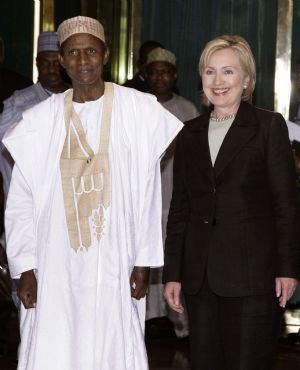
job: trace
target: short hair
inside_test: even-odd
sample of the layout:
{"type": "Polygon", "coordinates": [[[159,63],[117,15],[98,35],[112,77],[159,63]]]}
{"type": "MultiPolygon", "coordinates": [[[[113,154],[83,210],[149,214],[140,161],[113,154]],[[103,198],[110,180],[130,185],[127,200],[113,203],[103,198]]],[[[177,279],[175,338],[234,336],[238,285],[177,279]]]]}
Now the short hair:
{"type": "MultiPolygon", "coordinates": [[[[238,54],[241,66],[244,72],[249,78],[249,82],[247,86],[244,90],[242,96],[242,100],[250,102],[252,101],[252,95],[255,87],[256,79],[256,66],[254,57],[250,47],[247,41],[242,37],[238,35],[223,35],[214,39],[207,43],[204,49],[201,54],[199,62],[199,72],[201,77],[208,63],[209,59],[214,52],[227,48],[233,50],[238,54]]],[[[203,101],[205,105],[210,105],[210,103],[205,95],[203,93],[203,101]]]]}

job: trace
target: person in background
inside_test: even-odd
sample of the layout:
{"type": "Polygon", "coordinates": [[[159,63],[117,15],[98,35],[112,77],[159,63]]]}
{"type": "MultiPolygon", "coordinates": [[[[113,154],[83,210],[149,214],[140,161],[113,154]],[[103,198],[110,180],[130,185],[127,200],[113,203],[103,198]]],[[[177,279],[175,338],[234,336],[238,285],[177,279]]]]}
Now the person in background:
{"type": "Polygon", "coordinates": [[[165,296],[171,308],[180,313],[184,309],[180,301],[180,291],[184,292],[190,326],[191,370],[270,370],[274,359],[283,310],[295,290],[299,273],[299,211],[294,164],[287,128],[284,118],[280,114],[253,107],[251,101],[256,79],[255,60],[248,44],[241,36],[225,35],[214,39],[205,46],[200,58],[199,69],[203,84],[204,100],[211,108],[211,113],[206,113],[186,124],[178,136],[174,161],[174,187],[167,228],[164,272],[165,296]]]}
{"type": "MultiPolygon", "coordinates": [[[[38,40],[37,56],[36,61],[38,72],[38,82],[21,90],[17,90],[3,102],[3,110],[0,116],[0,141],[2,139],[7,129],[20,122],[24,111],[46,99],[52,94],[65,91],[68,86],[64,80],[65,74],[63,69],[60,65],[58,60],[59,50],[58,38],[56,32],[44,32],[39,35],[38,40]]],[[[13,165],[15,163],[1,141],[0,145],[0,170],[2,178],[3,200],[4,209],[9,188],[13,165]]],[[[0,318],[0,325],[2,329],[2,333],[7,337],[7,325],[10,306],[6,305],[7,308],[6,319],[2,319],[3,314],[0,318]]],[[[16,281],[12,281],[12,297],[15,304],[18,309],[20,308],[20,302],[17,296],[17,292],[16,281]]],[[[3,248],[5,249],[5,237],[3,236],[0,241],[3,248]]],[[[2,352],[5,353],[6,347],[4,338],[2,341],[4,350],[2,352]]],[[[1,356],[1,337],[0,339],[0,354],[1,356]]],[[[1,218],[3,221],[3,213],[1,213],[1,218]]],[[[43,126],[43,120],[39,123],[43,126]]]]}
{"type": "MultiPolygon", "coordinates": [[[[174,93],[173,90],[176,85],[177,80],[176,57],[171,51],[158,47],[149,52],[145,66],[145,77],[151,94],[155,95],[159,103],[182,122],[193,119],[199,115],[198,111],[193,103],[181,96],[174,93]]],[[[163,295],[162,272],[162,268],[157,269],[151,269],[150,278],[149,292],[147,296],[147,319],[157,318],[166,316],[168,310],[168,317],[173,324],[175,333],[178,338],[183,338],[188,336],[188,325],[186,312],[179,314],[167,307],[163,295]]],[[[173,175],[173,161],[175,144],[175,140],[167,150],[161,161],[162,193],[162,219],[163,239],[165,243],[167,220],[172,193],[173,175]]]]}
{"type": "Polygon", "coordinates": [[[177,82],[176,56],[169,50],[158,47],[149,52],[145,66],[145,76],[148,87],[148,91],[156,96],[158,101],[170,112],[183,122],[189,119],[194,118],[199,115],[198,111],[194,104],[185,98],[173,92],[177,82]]]}
{"type": "MultiPolygon", "coordinates": [[[[12,96],[4,101],[4,108],[0,118],[0,139],[1,141],[7,129],[21,121],[24,111],[48,98],[54,93],[60,93],[66,90],[69,86],[66,80],[65,72],[61,66],[58,59],[59,51],[58,37],[56,32],[44,32],[39,35],[38,40],[36,63],[38,71],[38,82],[24,89],[15,91],[12,96]]],[[[0,145],[0,169],[3,179],[3,187],[5,202],[7,197],[11,176],[13,162],[9,154],[2,143],[0,145]]]]}
{"type": "Polygon", "coordinates": [[[21,302],[21,340],[18,365],[18,370],[148,370],[148,364],[144,340],[145,296],[147,292],[150,266],[157,267],[163,265],[163,253],[161,223],[161,191],[160,158],[170,143],[182,128],[182,123],[162,107],[152,95],[104,81],[102,77],[103,69],[110,58],[102,25],[93,18],[78,16],[64,21],[58,28],[60,48],[59,60],[72,81],[72,88],[61,94],[56,94],[24,113],[22,121],[5,135],[4,143],[15,161],[5,214],[7,241],[7,256],[12,277],[20,277],[18,292],[21,302]]]}
{"type": "Polygon", "coordinates": [[[0,38],[0,114],[3,107],[3,101],[13,94],[14,91],[25,88],[29,86],[33,83],[29,78],[22,76],[22,75],[7,68],[4,63],[5,61],[5,47],[4,42],[2,38],[0,38]]]}
{"type": "Polygon", "coordinates": [[[145,72],[144,68],[147,60],[147,56],[149,52],[158,47],[162,47],[162,45],[158,42],[154,40],[148,40],[142,44],[139,50],[139,57],[137,63],[137,72],[131,80],[127,80],[124,84],[124,86],[136,89],[143,92],[147,92],[148,91],[148,87],[147,83],[145,79],[145,72]]]}

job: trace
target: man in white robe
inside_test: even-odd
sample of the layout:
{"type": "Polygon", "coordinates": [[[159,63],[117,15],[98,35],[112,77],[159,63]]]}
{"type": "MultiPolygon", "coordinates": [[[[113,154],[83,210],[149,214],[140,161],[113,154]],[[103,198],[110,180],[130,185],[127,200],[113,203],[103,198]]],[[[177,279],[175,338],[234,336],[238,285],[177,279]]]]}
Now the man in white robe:
{"type": "Polygon", "coordinates": [[[147,290],[150,266],[157,267],[163,265],[163,254],[161,224],[161,199],[160,158],[183,125],[159,105],[153,97],[135,90],[104,82],[101,76],[109,57],[101,24],[92,18],[78,16],[65,21],[60,25],[58,32],[61,48],[60,60],[72,81],[73,89],[53,96],[26,112],[18,126],[6,134],[4,142],[15,162],[6,210],[7,253],[12,277],[20,277],[19,296],[23,304],[21,311],[21,343],[19,354],[18,370],[142,370],[149,369],[143,336],[145,308],[144,298],[147,290]]]}

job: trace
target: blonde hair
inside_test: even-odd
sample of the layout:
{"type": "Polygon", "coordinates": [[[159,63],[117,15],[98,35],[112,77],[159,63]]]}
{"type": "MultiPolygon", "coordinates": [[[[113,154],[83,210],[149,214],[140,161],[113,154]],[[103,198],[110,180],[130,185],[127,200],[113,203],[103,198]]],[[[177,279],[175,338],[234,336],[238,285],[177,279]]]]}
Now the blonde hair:
{"type": "MultiPolygon", "coordinates": [[[[214,39],[207,43],[200,57],[199,64],[199,72],[201,77],[205,69],[212,54],[217,51],[227,48],[233,50],[238,54],[242,70],[249,78],[249,82],[243,92],[242,96],[242,100],[250,102],[252,101],[252,95],[255,87],[256,79],[256,69],[255,60],[250,47],[246,40],[242,37],[237,35],[223,35],[214,39]]],[[[203,95],[203,101],[205,105],[211,105],[204,93],[203,95]]]]}

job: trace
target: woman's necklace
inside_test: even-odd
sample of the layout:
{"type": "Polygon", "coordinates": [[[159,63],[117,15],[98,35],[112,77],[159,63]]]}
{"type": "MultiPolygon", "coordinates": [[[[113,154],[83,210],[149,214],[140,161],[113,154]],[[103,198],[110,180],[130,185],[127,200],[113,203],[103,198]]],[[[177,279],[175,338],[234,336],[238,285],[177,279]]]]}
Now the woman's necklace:
{"type": "Polygon", "coordinates": [[[210,120],[217,122],[223,122],[221,121],[231,120],[235,118],[236,114],[236,113],[226,116],[220,117],[215,117],[215,114],[213,110],[210,115],[210,120]]]}

